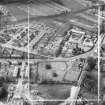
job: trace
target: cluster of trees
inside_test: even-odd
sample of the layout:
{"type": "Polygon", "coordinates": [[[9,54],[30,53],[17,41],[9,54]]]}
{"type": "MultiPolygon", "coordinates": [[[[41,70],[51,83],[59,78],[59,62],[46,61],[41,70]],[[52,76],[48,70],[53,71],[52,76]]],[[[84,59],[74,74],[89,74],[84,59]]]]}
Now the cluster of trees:
{"type": "Polygon", "coordinates": [[[0,101],[2,101],[6,99],[8,95],[8,93],[5,87],[0,87],[0,101]]]}
{"type": "Polygon", "coordinates": [[[45,3],[51,1],[53,1],[60,4],[63,4],[61,0],[0,0],[0,3],[17,3],[15,2],[27,3],[36,1],[45,3]]]}
{"type": "Polygon", "coordinates": [[[103,20],[101,25],[100,28],[100,34],[104,34],[105,32],[105,20],[103,20]]]}
{"type": "Polygon", "coordinates": [[[84,49],[78,47],[78,43],[76,46],[77,47],[73,49],[72,54],[75,55],[83,54],[84,53],[84,49]]]}
{"type": "Polygon", "coordinates": [[[26,101],[25,102],[24,100],[23,105],[30,105],[30,103],[26,101]]]}
{"type": "Polygon", "coordinates": [[[87,64],[86,69],[88,72],[86,75],[85,79],[83,85],[84,83],[84,86],[88,91],[92,93],[97,94],[98,89],[97,85],[98,81],[97,79],[98,77],[97,73],[98,75],[96,67],[97,63],[97,59],[92,57],[88,57],[87,60],[87,64]]]}
{"type": "Polygon", "coordinates": [[[9,3],[20,2],[21,1],[22,2],[29,1],[27,0],[0,0],[1,3],[9,3]]]}
{"type": "Polygon", "coordinates": [[[7,99],[8,93],[8,92],[4,83],[3,79],[0,79],[0,101],[5,101],[6,97],[7,99]]]}
{"type": "Polygon", "coordinates": [[[91,72],[91,71],[95,69],[96,64],[97,60],[96,59],[92,57],[88,57],[87,60],[87,65],[86,70],[91,72]]]}

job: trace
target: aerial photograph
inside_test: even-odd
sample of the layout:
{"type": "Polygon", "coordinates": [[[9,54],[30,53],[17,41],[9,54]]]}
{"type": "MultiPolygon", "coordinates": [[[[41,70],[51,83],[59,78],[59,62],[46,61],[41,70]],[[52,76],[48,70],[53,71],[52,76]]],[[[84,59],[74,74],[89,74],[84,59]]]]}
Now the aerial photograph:
{"type": "Polygon", "coordinates": [[[0,105],[105,105],[105,35],[105,0],[0,0],[0,105]]]}

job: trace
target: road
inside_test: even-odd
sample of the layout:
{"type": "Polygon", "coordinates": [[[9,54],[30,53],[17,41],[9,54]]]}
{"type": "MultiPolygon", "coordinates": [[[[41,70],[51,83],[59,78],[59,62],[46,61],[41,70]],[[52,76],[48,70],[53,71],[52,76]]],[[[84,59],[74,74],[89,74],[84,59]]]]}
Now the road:
{"type": "MultiPolygon", "coordinates": [[[[57,57],[59,58],[54,57],[50,57],[42,55],[38,55],[40,56],[47,57],[47,59],[30,59],[29,62],[40,61],[45,61],[43,62],[48,61],[68,61],[77,59],[81,58],[85,58],[92,55],[97,48],[97,43],[94,48],[90,51],[83,54],[78,55],[73,57],[67,58],[57,57]]],[[[18,58],[20,59],[17,59],[19,61],[24,61],[22,62],[27,61],[29,61],[27,59],[21,60],[23,59],[18,58]]],[[[8,61],[9,60],[14,61],[12,60],[16,60],[16,59],[3,59],[8,61]]],[[[2,59],[1,59],[2,61],[4,60],[2,59]]]]}

